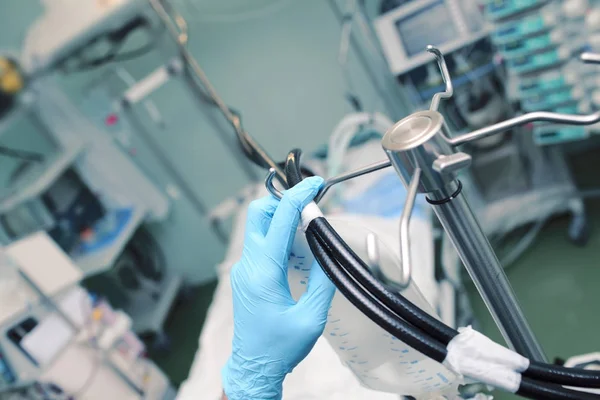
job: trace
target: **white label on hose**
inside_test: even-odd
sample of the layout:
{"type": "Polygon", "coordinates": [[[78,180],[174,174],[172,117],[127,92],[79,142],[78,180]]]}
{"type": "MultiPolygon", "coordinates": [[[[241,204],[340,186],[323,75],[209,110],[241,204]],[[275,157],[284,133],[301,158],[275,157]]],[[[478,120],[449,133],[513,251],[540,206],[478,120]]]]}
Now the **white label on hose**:
{"type": "Polygon", "coordinates": [[[451,340],[447,347],[448,353],[444,363],[449,369],[466,376],[514,392],[518,390],[521,379],[520,373],[529,367],[529,360],[522,356],[494,342],[484,335],[474,330],[470,327],[460,328],[457,336],[451,340]]]}
{"type": "Polygon", "coordinates": [[[323,217],[324,216],[317,204],[314,201],[305,206],[301,213],[301,222],[303,231],[306,232],[311,221],[319,217],[323,217]]]}

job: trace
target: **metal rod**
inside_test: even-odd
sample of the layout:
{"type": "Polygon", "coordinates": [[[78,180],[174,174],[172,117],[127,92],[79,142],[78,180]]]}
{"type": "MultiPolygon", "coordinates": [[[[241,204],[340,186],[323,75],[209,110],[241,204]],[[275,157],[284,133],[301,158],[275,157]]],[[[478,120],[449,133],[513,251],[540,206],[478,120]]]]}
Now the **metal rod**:
{"type": "Polygon", "coordinates": [[[357,169],[332,178],[328,178],[323,186],[320,190],[315,198],[315,202],[319,202],[325,195],[331,187],[337,184],[347,180],[351,179],[386,168],[391,166],[391,162],[386,159],[357,169]]]}
{"type": "Polygon", "coordinates": [[[600,111],[592,114],[584,115],[563,114],[550,112],[541,111],[539,112],[532,112],[474,131],[470,133],[451,138],[445,138],[449,143],[454,146],[460,145],[506,131],[512,128],[532,122],[542,121],[562,124],[581,125],[589,125],[600,122],[600,111]]]}
{"type": "Polygon", "coordinates": [[[426,51],[434,55],[441,73],[442,78],[445,84],[445,91],[443,92],[437,93],[433,96],[432,101],[430,106],[430,110],[436,111],[438,110],[441,99],[451,98],[453,94],[453,87],[452,82],[444,57],[439,49],[431,45],[427,45],[426,51]]]}
{"type": "MultiPolygon", "coordinates": [[[[279,178],[285,183],[285,175],[281,169],[277,164],[259,144],[242,127],[240,119],[231,112],[229,108],[221,98],[203,70],[186,46],[188,37],[186,32],[182,32],[174,22],[168,12],[159,0],[148,0],[154,10],[163,22],[175,42],[177,46],[183,61],[193,74],[202,84],[220,111],[232,126],[242,145],[247,145],[271,168],[275,170],[279,178]]],[[[176,18],[180,27],[183,19],[179,14],[176,18]]]]}
{"type": "Polygon", "coordinates": [[[404,205],[400,220],[400,238],[401,260],[401,279],[400,283],[405,287],[410,283],[412,271],[411,261],[409,225],[420,183],[421,169],[417,167],[414,171],[410,183],[408,187],[406,201],[404,205]]]}
{"type": "Polygon", "coordinates": [[[589,52],[585,52],[580,55],[580,60],[586,63],[593,64],[600,64],[600,54],[596,53],[589,52]]]}
{"type": "MultiPolygon", "coordinates": [[[[365,166],[355,170],[326,180],[323,186],[317,194],[314,200],[317,204],[321,200],[329,189],[333,186],[344,181],[383,169],[391,166],[391,162],[388,160],[384,160],[365,166]]],[[[281,192],[274,187],[273,182],[276,172],[271,168],[265,180],[265,185],[268,192],[279,199],[283,196],[281,192]]]]}
{"type": "MultiPolygon", "coordinates": [[[[490,244],[478,223],[463,194],[459,194],[451,200],[445,195],[440,195],[439,198],[429,197],[435,200],[446,200],[441,204],[433,205],[433,209],[452,242],[507,343],[516,351],[526,357],[538,361],[547,361],[544,353],[525,317],[503,268],[496,256],[490,244]]],[[[433,192],[429,196],[436,196],[433,192]]]]}

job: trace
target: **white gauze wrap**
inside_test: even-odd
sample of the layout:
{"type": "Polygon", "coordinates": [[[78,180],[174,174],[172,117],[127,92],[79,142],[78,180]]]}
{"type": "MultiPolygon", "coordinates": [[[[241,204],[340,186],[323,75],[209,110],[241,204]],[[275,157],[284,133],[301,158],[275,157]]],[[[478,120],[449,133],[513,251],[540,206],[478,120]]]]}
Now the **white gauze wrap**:
{"type": "Polygon", "coordinates": [[[323,217],[324,216],[317,204],[313,201],[304,207],[301,213],[301,219],[302,229],[305,233],[311,221],[319,217],[323,217]]]}
{"type": "Polygon", "coordinates": [[[459,328],[459,334],[451,340],[447,347],[448,353],[443,365],[457,373],[514,393],[518,390],[521,382],[521,372],[529,368],[529,360],[522,356],[494,342],[484,335],[474,330],[470,327],[459,328]]]}

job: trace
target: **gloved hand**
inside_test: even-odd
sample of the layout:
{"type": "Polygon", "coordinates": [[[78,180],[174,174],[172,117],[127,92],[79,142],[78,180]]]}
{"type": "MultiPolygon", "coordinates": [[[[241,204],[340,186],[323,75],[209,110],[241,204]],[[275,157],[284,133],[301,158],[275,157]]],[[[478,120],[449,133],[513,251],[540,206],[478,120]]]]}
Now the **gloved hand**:
{"type": "Polygon", "coordinates": [[[288,283],[287,264],[302,209],[314,198],[323,181],[319,176],[306,179],[285,193],[281,201],[270,197],[251,202],[248,213],[243,253],[241,259],[232,269],[231,280],[233,296],[234,330],[232,353],[222,373],[224,391],[229,400],[282,399],[282,384],[285,377],[295,366],[307,356],[322,333],[326,323],[328,311],[336,289],[316,262],[312,267],[306,291],[297,302],[292,298],[288,283]]]}

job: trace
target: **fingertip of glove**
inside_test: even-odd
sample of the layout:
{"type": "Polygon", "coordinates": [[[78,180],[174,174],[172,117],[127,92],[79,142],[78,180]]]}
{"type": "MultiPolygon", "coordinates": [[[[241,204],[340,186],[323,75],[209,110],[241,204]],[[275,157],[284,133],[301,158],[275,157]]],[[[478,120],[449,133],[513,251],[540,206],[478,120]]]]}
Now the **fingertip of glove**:
{"type": "Polygon", "coordinates": [[[319,189],[323,184],[324,180],[322,177],[318,176],[314,176],[306,178],[301,182],[301,184],[305,184],[310,187],[313,188],[319,189]]]}
{"type": "Polygon", "coordinates": [[[287,197],[291,200],[296,200],[300,199],[302,203],[305,198],[311,198],[315,196],[323,184],[324,180],[318,176],[313,176],[305,179],[292,188],[284,192],[284,197],[288,196],[287,197]]]}

